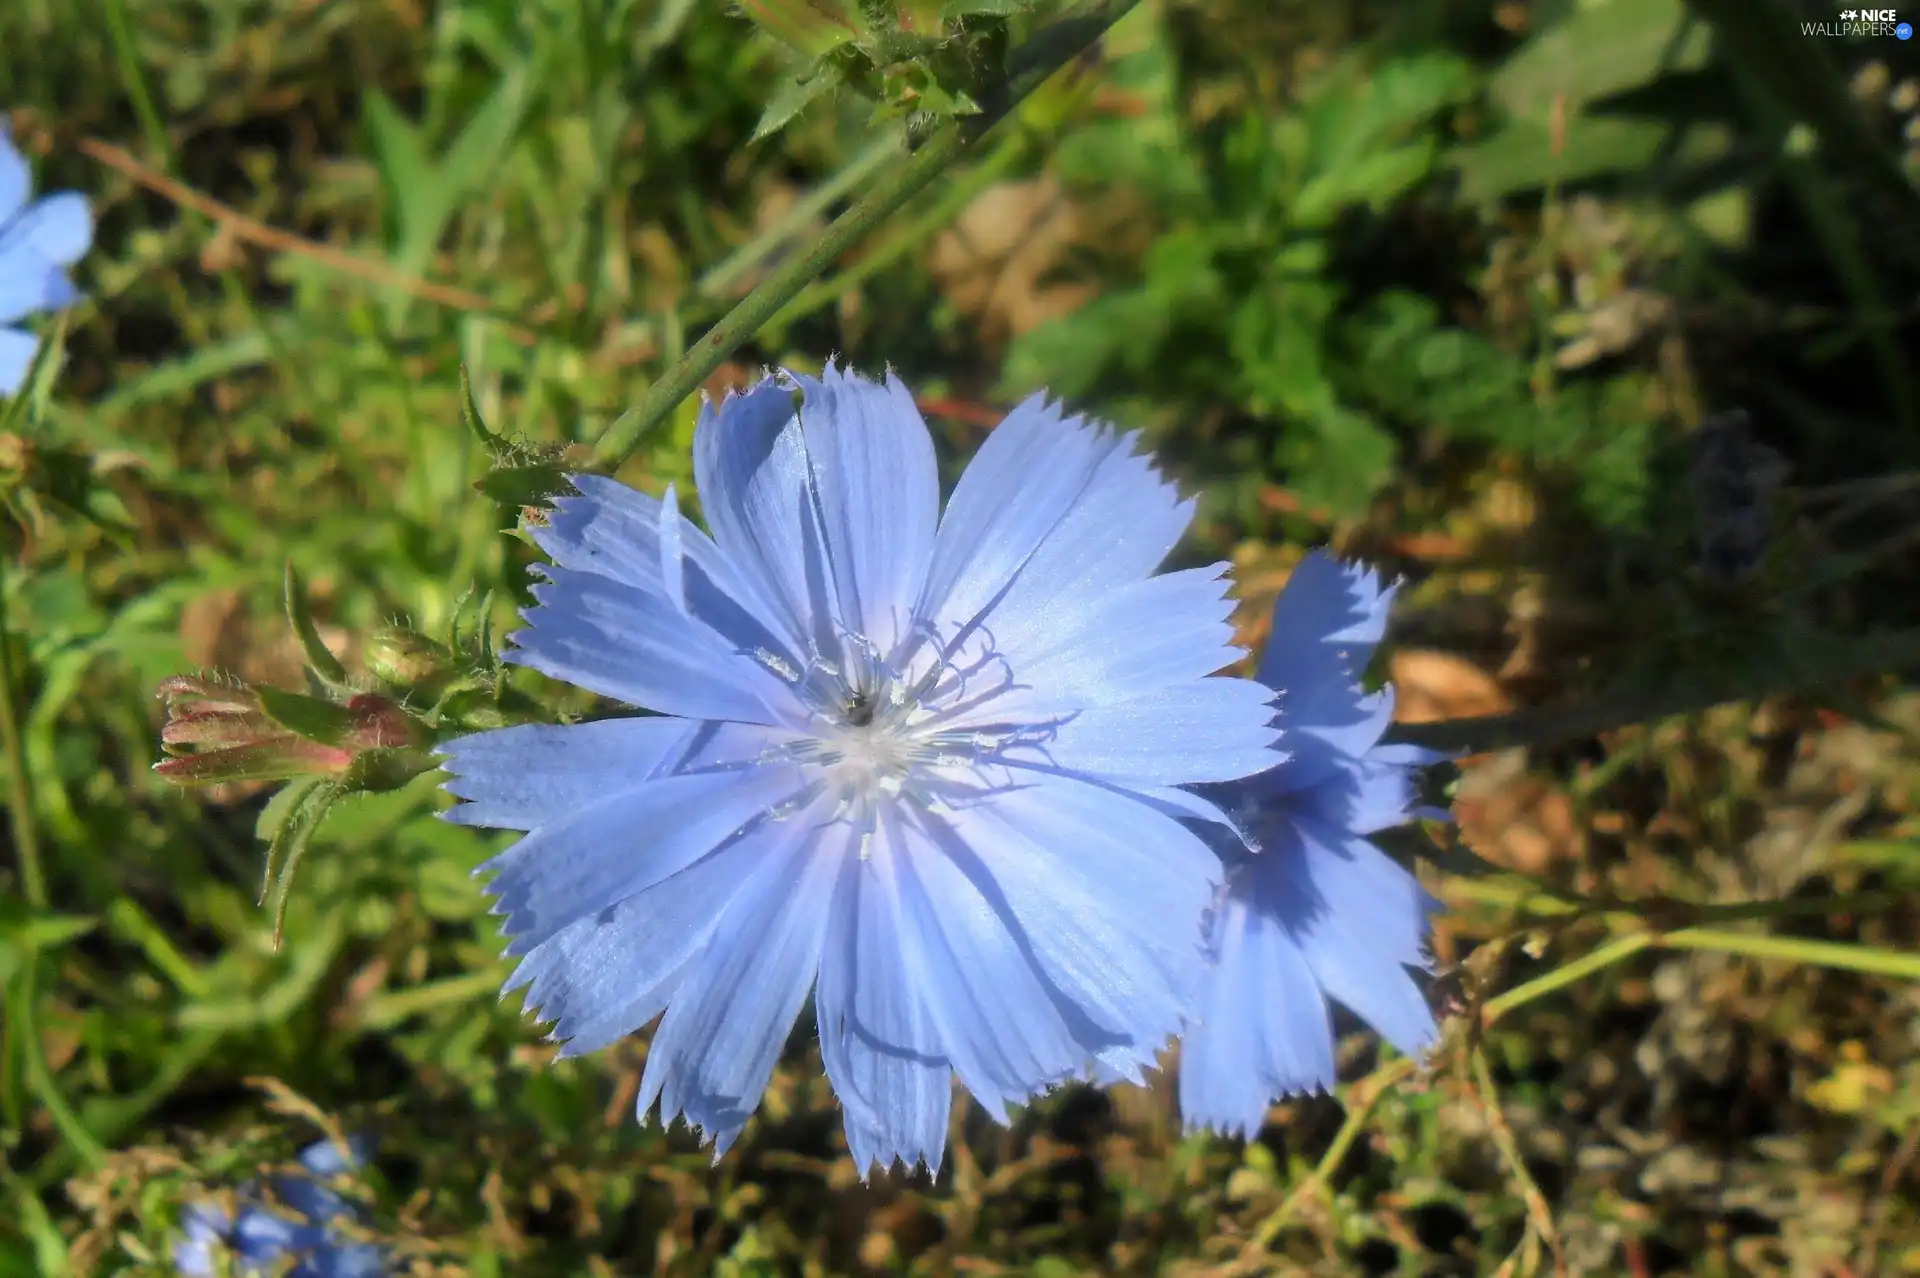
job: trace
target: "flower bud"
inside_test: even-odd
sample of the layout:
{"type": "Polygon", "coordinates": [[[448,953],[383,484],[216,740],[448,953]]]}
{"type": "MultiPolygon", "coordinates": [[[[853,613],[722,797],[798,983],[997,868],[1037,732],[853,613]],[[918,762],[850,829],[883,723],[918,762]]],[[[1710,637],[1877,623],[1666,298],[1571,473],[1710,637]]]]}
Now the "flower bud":
{"type": "MultiPolygon", "coordinates": [[[[170,756],[153,767],[156,774],[180,785],[204,785],[244,781],[281,780],[301,776],[351,777],[360,773],[375,774],[365,761],[372,755],[391,756],[421,743],[422,733],[400,707],[378,694],[356,694],[341,704],[306,695],[182,675],[163,680],[157,691],[167,703],[167,717],[160,734],[162,749],[170,756]]],[[[397,769],[384,763],[378,774],[385,778],[397,769]]]]}
{"type": "Polygon", "coordinates": [[[405,627],[394,626],[381,629],[367,642],[363,657],[367,670],[387,686],[405,689],[430,689],[446,681],[453,672],[450,654],[443,646],[405,627]]]}

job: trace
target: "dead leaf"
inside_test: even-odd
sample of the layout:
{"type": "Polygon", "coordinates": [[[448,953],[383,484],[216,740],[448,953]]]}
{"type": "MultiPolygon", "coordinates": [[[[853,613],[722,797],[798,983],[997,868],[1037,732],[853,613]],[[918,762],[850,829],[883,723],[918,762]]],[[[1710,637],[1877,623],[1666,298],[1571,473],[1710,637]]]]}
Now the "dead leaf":
{"type": "Polygon", "coordinates": [[[1394,652],[1390,662],[1391,677],[1396,690],[1395,720],[1404,723],[1425,723],[1449,719],[1506,713],[1512,709],[1512,700],[1492,675],[1461,657],[1437,650],[1409,649],[1394,652]]]}
{"type": "Polygon", "coordinates": [[[1576,821],[1573,806],[1563,790],[1545,778],[1528,773],[1525,751],[1508,751],[1464,766],[1452,809],[1462,838],[1477,855],[1496,865],[1538,877],[1556,862],[1583,855],[1585,838],[1576,821]]]}
{"type": "Polygon", "coordinates": [[[1054,178],[1044,175],[1031,180],[998,184],[985,190],[933,244],[929,269],[950,301],[962,313],[978,323],[983,340],[994,344],[1023,334],[1043,323],[1071,312],[1091,298],[1095,288],[1083,283],[1058,281],[1051,278],[1082,234],[1076,211],[1054,178]]]}

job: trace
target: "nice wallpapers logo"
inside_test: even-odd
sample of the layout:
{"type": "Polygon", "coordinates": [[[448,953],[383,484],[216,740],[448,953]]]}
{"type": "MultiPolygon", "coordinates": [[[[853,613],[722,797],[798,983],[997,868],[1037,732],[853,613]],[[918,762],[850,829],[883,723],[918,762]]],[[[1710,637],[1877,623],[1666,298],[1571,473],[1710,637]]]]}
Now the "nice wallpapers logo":
{"type": "Polygon", "coordinates": [[[1897,11],[1892,9],[1847,9],[1840,11],[1836,22],[1803,22],[1801,26],[1803,35],[1836,37],[1845,36],[1890,36],[1903,41],[1910,39],[1913,32],[1911,24],[1898,19],[1897,11]]]}

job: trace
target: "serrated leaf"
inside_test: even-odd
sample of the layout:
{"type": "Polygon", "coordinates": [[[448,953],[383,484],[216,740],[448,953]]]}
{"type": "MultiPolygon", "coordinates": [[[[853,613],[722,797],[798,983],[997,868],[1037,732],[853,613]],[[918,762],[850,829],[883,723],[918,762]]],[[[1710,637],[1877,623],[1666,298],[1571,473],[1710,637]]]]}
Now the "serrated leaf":
{"type": "Polygon", "coordinates": [[[816,100],[838,88],[844,82],[839,68],[829,65],[814,68],[804,79],[790,80],[778,87],[764,109],[749,141],[757,141],[778,131],[816,100]]]}

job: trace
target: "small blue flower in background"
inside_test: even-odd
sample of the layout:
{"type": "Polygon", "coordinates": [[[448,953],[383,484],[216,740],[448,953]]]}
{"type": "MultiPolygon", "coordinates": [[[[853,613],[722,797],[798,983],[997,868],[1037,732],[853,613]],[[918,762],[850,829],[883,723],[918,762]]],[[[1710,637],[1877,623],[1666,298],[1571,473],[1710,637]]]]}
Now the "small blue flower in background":
{"type": "Polygon", "coordinates": [[[1437,905],[1410,873],[1373,845],[1367,836],[1423,815],[1445,819],[1446,813],[1415,807],[1414,772],[1441,757],[1411,746],[1380,744],[1394,713],[1391,688],[1367,695],[1357,681],[1384,633],[1393,588],[1382,589],[1376,573],[1314,553],[1296,567],[1274,609],[1271,636],[1257,676],[1277,691],[1285,762],[1253,778],[1202,792],[1231,816],[1252,846],[1223,847],[1228,884],[1208,926],[1211,964],[1195,1025],[1183,1039],[1178,1089],[1187,1126],[1247,1136],[1259,1130],[1270,1102],[1285,1094],[1331,1089],[1336,1079],[1329,1000],[1352,1010],[1404,1054],[1415,1055],[1433,1044],[1437,1028],[1427,1002],[1407,968],[1427,966],[1428,917],[1437,905]]]}
{"type": "Polygon", "coordinates": [[[183,1239],[174,1246],[173,1257],[177,1272],[196,1278],[210,1278],[221,1271],[219,1258],[230,1257],[230,1271],[239,1274],[281,1274],[283,1258],[294,1261],[285,1278],[378,1278],[388,1272],[380,1247],[343,1238],[337,1223],[353,1218],[354,1211],[343,1197],[324,1182],[347,1173],[365,1161],[368,1151],[365,1142],[355,1139],[346,1154],[332,1140],[315,1143],[298,1156],[307,1175],[275,1176],[268,1181],[274,1206],[263,1203],[251,1186],[242,1188],[237,1219],[218,1203],[193,1203],[182,1216],[183,1239]]]}
{"type": "Polygon", "coordinates": [[[589,474],[532,535],[553,560],[509,659],[659,716],[497,729],[446,744],[455,823],[529,832],[486,866],[528,999],[572,1056],[606,1046],[665,1013],[651,1042],[637,1110],[685,1117],[725,1152],[760,1101],[791,1028],[812,993],[826,1072],[843,1104],[848,1142],[858,1168],[942,1163],[954,1075],[990,1114],[1096,1069],[1135,1079],[1189,1015],[1202,967],[1202,921],[1220,878],[1219,858],[1179,818],[1221,814],[1178,786],[1240,778],[1271,764],[1271,691],[1253,681],[1207,677],[1234,660],[1222,566],[1154,575],[1193,515],[1127,435],[1068,416],[1036,396],[1013,411],[979,450],[941,516],[935,449],[910,394],[894,377],[879,385],[829,368],[821,379],[782,375],[702,411],[693,460],[711,537],[663,501],[589,474]]]}
{"type": "Polygon", "coordinates": [[[57,192],[30,203],[31,175],[25,159],[13,145],[4,114],[0,112],[0,395],[11,395],[20,388],[38,349],[38,337],[15,326],[31,315],[69,305],[80,296],[64,272],[91,246],[93,230],[91,213],[83,196],[75,192],[57,192]]]}

